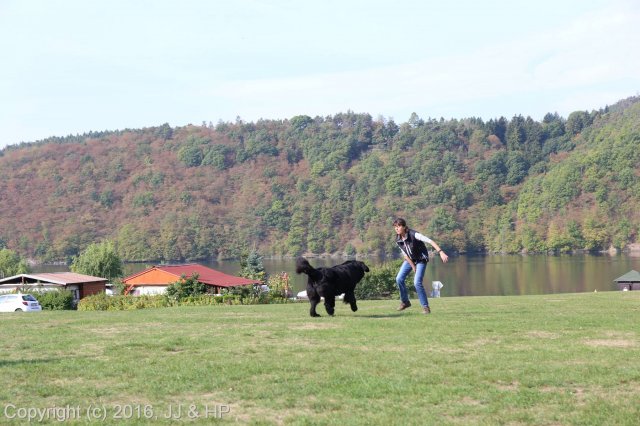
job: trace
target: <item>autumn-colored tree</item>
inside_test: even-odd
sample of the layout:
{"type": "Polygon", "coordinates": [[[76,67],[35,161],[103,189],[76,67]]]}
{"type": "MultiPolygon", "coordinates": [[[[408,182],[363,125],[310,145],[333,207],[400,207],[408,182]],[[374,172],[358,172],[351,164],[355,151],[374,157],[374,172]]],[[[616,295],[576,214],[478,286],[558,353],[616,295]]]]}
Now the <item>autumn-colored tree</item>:
{"type": "Polygon", "coordinates": [[[11,146],[0,151],[0,246],[37,261],[68,261],[98,241],[113,240],[122,259],[129,261],[175,261],[239,257],[249,246],[266,255],[288,255],[354,252],[361,254],[388,252],[388,220],[402,214],[441,233],[441,240],[457,250],[503,252],[557,250],[621,248],[638,240],[640,200],[638,133],[640,118],[640,98],[633,97],[598,111],[572,113],[567,120],[551,112],[540,122],[517,114],[510,121],[502,117],[485,122],[475,117],[452,119],[421,118],[416,112],[404,123],[350,111],[322,117],[296,116],[288,120],[237,121],[171,128],[168,124],[150,128],[95,132],[11,146]],[[549,228],[555,220],[558,229],[549,228]]]}

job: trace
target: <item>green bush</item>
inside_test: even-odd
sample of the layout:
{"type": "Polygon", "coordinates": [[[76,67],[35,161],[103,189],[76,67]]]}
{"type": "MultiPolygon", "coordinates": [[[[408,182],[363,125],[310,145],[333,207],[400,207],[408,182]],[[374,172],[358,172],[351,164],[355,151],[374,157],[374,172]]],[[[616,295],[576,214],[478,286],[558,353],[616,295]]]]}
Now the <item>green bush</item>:
{"type": "Polygon", "coordinates": [[[162,295],[142,295],[138,296],[128,295],[115,295],[111,296],[104,293],[97,294],[81,299],[78,304],[78,310],[89,311],[129,310],[178,306],[240,305],[267,304],[274,303],[278,304],[290,302],[286,297],[278,292],[260,292],[252,287],[229,289],[220,295],[206,294],[198,294],[198,291],[193,292],[193,280],[187,280],[187,286],[177,283],[179,285],[168,286],[175,291],[162,295]]]}
{"type": "Polygon", "coordinates": [[[227,305],[236,305],[245,304],[239,296],[230,294],[222,295],[215,295],[205,294],[207,295],[192,296],[186,297],[180,300],[176,305],[183,306],[197,306],[220,305],[226,304],[227,305]]]}
{"type": "Polygon", "coordinates": [[[74,310],[74,299],[72,291],[61,289],[48,291],[45,290],[41,291],[33,291],[31,292],[40,304],[43,310],[74,310]]]}
{"type": "Polygon", "coordinates": [[[187,296],[177,300],[166,295],[143,295],[139,296],[123,295],[110,296],[103,293],[102,293],[83,298],[78,304],[78,310],[85,311],[102,311],[129,310],[178,306],[198,306],[221,305],[242,305],[272,303],[286,303],[287,299],[280,297],[272,297],[268,294],[264,294],[257,296],[241,297],[240,295],[228,293],[223,295],[214,295],[208,294],[191,296],[187,296]]]}
{"type": "Polygon", "coordinates": [[[371,268],[370,272],[366,273],[363,279],[356,285],[355,292],[356,298],[361,300],[372,299],[391,298],[395,296],[397,292],[397,288],[395,280],[397,273],[403,260],[396,260],[394,261],[386,262],[379,266],[371,268]]]}
{"type": "Polygon", "coordinates": [[[99,293],[84,298],[79,301],[77,307],[79,311],[102,311],[107,310],[111,304],[113,298],[118,296],[109,296],[105,293],[99,293]]]}
{"type": "Polygon", "coordinates": [[[185,298],[196,297],[205,294],[207,291],[207,286],[204,284],[198,281],[198,274],[194,274],[188,278],[183,274],[179,280],[169,285],[166,290],[166,293],[172,300],[179,301],[185,298]]]}
{"type": "Polygon", "coordinates": [[[170,299],[163,295],[146,295],[138,296],[122,295],[110,296],[104,293],[100,293],[81,299],[78,304],[78,310],[85,311],[130,310],[173,306],[175,304],[170,299]]]}
{"type": "Polygon", "coordinates": [[[285,299],[291,296],[291,291],[288,274],[284,272],[276,275],[270,275],[267,280],[267,285],[269,289],[269,293],[270,297],[274,300],[285,299]]]}

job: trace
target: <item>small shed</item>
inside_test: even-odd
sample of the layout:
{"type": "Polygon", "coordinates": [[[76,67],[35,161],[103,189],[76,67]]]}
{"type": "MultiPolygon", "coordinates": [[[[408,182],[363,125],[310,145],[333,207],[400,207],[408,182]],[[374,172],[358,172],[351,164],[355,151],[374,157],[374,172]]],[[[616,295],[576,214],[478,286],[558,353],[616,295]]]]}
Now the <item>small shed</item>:
{"type": "Polygon", "coordinates": [[[170,284],[174,283],[180,280],[182,276],[189,277],[196,275],[198,276],[198,281],[208,286],[211,293],[220,293],[222,289],[239,286],[254,285],[260,284],[260,280],[253,280],[241,277],[230,275],[196,263],[189,264],[169,265],[157,265],[140,272],[124,278],[123,282],[125,286],[125,294],[139,295],[152,294],[162,294],[170,284]]]}
{"type": "Polygon", "coordinates": [[[640,272],[633,270],[614,280],[617,284],[619,290],[625,291],[636,290],[640,290],[640,272]]]}
{"type": "Polygon", "coordinates": [[[71,291],[74,295],[74,300],[77,301],[90,295],[105,292],[106,285],[109,281],[105,278],[92,276],[70,272],[57,272],[55,273],[34,273],[14,275],[0,280],[0,292],[10,292],[19,289],[49,290],[60,289],[65,289],[71,291]]]}

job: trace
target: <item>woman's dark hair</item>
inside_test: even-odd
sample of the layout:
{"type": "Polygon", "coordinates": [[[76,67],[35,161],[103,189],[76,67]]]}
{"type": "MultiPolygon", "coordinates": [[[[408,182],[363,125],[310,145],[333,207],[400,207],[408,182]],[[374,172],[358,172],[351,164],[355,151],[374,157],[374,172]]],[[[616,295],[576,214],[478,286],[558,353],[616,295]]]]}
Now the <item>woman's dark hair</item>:
{"type": "Polygon", "coordinates": [[[407,226],[406,221],[402,218],[396,218],[393,223],[393,226],[399,225],[400,226],[406,227],[407,226]]]}

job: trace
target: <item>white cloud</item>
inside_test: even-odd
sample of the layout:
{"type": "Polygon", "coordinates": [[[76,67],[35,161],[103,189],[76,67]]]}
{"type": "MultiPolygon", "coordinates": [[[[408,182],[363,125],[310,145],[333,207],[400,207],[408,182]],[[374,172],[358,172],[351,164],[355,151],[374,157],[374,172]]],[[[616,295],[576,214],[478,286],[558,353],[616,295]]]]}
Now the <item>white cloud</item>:
{"type": "Polygon", "coordinates": [[[327,116],[348,110],[405,121],[413,111],[421,116],[457,118],[472,116],[487,118],[520,114],[541,119],[544,113],[556,111],[565,116],[573,110],[599,108],[640,91],[640,56],[635,52],[640,42],[640,6],[633,1],[571,0],[558,4],[545,0],[525,8],[527,15],[509,1],[497,0],[490,8],[470,0],[456,7],[433,2],[384,2],[308,3],[256,0],[225,3],[195,1],[177,9],[174,2],[133,3],[114,0],[95,10],[81,2],[67,1],[61,12],[53,3],[32,0],[9,3],[0,16],[0,41],[10,66],[0,68],[0,145],[84,131],[207,121],[290,117],[300,114],[327,116]],[[117,18],[119,27],[109,24],[117,18]]]}
{"type": "Polygon", "coordinates": [[[540,115],[556,108],[567,114],[582,104],[582,109],[597,108],[599,102],[610,103],[633,94],[621,88],[614,90],[625,79],[640,84],[640,55],[632,54],[633,47],[640,44],[638,26],[640,17],[635,9],[627,10],[600,10],[578,17],[562,26],[542,33],[508,40],[502,43],[482,47],[466,55],[441,56],[395,66],[373,68],[366,70],[305,75],[294,78],[235,80],[210,88],[209,94],[243,106],[250,116],[266,112],[287,117],[306,110],[321,115],[352,109],[358,111],[392,115],[400,110],[406,118],[411,111],[426,111],[436,116],[440,116],[439,108],[448,109],[452,103],[478,102],[484,100],[490,102],[501,96],[513,98],[522,97],[521,113],[528,114],[526,102],[534,95],[552,94],[550,105],[531,108],[531,113],[540,115]]]}

